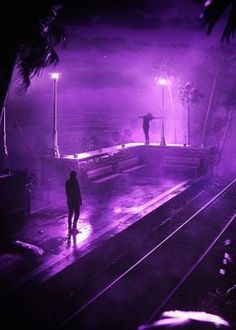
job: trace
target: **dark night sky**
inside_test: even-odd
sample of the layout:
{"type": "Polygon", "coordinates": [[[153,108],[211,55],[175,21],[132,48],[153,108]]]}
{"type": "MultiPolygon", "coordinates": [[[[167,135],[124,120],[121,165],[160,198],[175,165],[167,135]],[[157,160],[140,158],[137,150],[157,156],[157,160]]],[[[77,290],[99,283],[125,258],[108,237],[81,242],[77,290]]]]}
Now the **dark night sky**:
{"type": "Polygon", "coordinates": [[[82,24],[90,24],[92,19],[95,17],[99,17],[104,18],[112,16],[113,17],[115,16],[120,18],[124,23],[131,18],[139,14],[141,18],[141,16],[153,14],[153,9],[156,13],[158,7],[159,10],[165,10],[173,6],[174,1],[168,1],[138,0],[121,0],[119,1],[99,0],[97,1],[89,0],[85,2],[71,1],[65,1],[64,5],[63,16],[74,21],[74,22],[82,24]]]}
{"type": "Polygon", "coordinates": [[[197,23],[201,9],[199,5],[196,5],[195,1],[187,0],[183,0],[179,1],[175,0],[119,0],[110,1],[108,0],[90,0],[86,1],[64,1],[64,8],[60,19],[68,24],[74,24],[82,26],[91,26],[95,24],[104,24],[113,26],[126,27],[137,29],[157,29],[161,24],[165,24],[164,20],[166,15],[169,13],[173,13],[172,22],[169,23],[178,25],[183,24],[187,24],[186,18],[194,14],[197,23]]]}

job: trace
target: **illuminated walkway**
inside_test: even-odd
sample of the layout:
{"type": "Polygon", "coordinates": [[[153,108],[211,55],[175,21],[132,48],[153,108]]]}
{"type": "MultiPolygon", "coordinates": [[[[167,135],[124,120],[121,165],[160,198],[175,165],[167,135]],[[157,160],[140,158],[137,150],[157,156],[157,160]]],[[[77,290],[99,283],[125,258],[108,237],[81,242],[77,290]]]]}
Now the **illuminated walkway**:
{"type": "Polygon", "coordinates": [[[78,235],[68,237],[67,232],[67,220],[66,205],[64,196],[60,196],[61,200],[58,200],[57,206],[46,208],[32,215],[24,229],[17,235],[16,239],[35,245],[41,248],[44,252],[42,256],[35,256],[33,261],[28,255],[10,252],[1,254],[0,261],[0,266],[2,275],[9,286],[17,287],[38,275],[38,281],[43,281],[75,261],[78,258],[86,254],[106,240],[112,237],[143,217],[147,214],[186,189],[191,184],[187,181],[162,180],[155,178],[152,180],[140,179],[137,184],[127,188],[123,191],[114,191],[110,194],[98,196],[84,196],[84,200],[77,228],[79,231],[78,235]]]}

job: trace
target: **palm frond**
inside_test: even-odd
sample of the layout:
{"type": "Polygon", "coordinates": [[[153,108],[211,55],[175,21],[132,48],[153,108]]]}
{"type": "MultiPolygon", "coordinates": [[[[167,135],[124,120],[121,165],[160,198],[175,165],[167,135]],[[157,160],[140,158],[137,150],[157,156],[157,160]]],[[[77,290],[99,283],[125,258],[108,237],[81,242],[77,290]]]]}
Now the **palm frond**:
{"type": "Polygon", "coordinates": [[[48,27],[47,32],[45,36],[50,44],[52,46],[63,45],[65,43],[66,39],[64,34],[60,27],[59,27],[55,25],[52,25],[48,27]]]}
{"type": "Polygon", "coordinates": [[[213,0],[210,4],[205,7],[204,11],[203,20],[203,24],[207,26],[207,34],[209,35],[212,31],[219,19],[223,14],[227,8],[229,4],[229,1],[225,0],[213,0]]]}
{"type": "Polygon", "coordinates": [[[192,82],[187,82],[184,86],[180,88],[180,98],[183,105],[186,105],[191,103],[198,104],[200,100],[201,96],[202,98],[203,96],[194,85],[192,82]]]}
{"type": "Polygon", "coordinates": [[[0,33],[3,40],[11,41],[15,45],[16,55],[16,67],[20,73],[21,81],[21,85],[26,88],[29,87],[31,78],[40,73],[42,69],[51,64],[56,64],[58,61],[58,57],[55,48],[64,42],[65,42],[65,37],[61,29],[57,24],[56,20],[59,13],[62,8],[60,4],[55,3],[55,0],[22,0],[20,3],[16,2],[12,15],[10,15],[12,9],[9,3],[0,14],[4,17],[4,13],[9,17],[8,21],[3,26],[0,19],[0,33]]]}
{"type": "Polygon", "coordinates": [[[28,88],[30,84],[30,80],[41,72],[41,70],[49,65],[53,64],[56,65],[59,59],[57,54],[53,47],[54,47],[54,43],[52,44],[48,42],[48,38],[44,38],[44,37],[40,35],[35,37],[33,41],[27,43],[23,43],[19,49],[16,66],[22,78],[22,87],[28,88]]]}
{"type": "Polygon", "coordinates": [[[203,7],[202,21],[203,25],[207,26],[207,35],[210,35],[212,31],[221,18],[227,13],[227,20],[222,34],[221,41],[225,41],[225,40],[229,42],[230,39],[234,37],[234,33],[236,29],[236,4],[234,0],[196,0],[196,2],[200,3],[203,7]]]}
{"type": "Polygon", "coordinates": [[[223,30],[222,40],[226,39],[228,41],[231,39],[229,38],[234,38],[234,33],[236,29],[236,3],[234,2],[233,1],[232,5],[228,18],[224,31],[223,30]]]}

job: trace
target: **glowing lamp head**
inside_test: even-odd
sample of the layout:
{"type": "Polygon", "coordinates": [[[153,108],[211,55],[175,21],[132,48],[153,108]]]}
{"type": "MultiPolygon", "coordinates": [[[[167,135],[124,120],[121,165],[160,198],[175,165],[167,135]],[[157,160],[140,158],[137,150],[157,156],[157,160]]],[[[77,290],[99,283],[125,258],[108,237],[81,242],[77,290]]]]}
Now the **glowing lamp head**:
{"type": "Polygon", "coordinates": [[[58,80],[60,76],[60,73],[56,72],[52,72],[54,73],[50,73],[51,79],[56,80],[58,80]]]}
{"type": "Polygon", "coordinates": [[[163,86],[167,84],[167,79],[163,78],[159,78],[158,81],[159,85],[162,85],[163,86]]]}

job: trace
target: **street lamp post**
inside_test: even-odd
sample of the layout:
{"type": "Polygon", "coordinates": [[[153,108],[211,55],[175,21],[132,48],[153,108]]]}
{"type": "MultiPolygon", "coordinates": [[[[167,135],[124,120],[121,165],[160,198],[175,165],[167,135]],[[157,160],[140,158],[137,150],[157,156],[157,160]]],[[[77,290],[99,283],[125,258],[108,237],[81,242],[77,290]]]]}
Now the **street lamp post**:
{"type": "Polygon", "coordinates": [[[7,158],[8,156],[7,141],[6,124],[6,100],[5,100],[3,108],[3,154],[4,158],[7,158]]]}
{"type": "Polygon", "coordinates": [[[2,116],[0,118],[0,128],[2,128],[0,131],[1,131],[0,144],[0,172],[3,168],[5,171],[8,167],[8,154],[7,141],[6,122],[6,109],[7,95],[6,97],[3,106],[2,112],[2,116]]]}
{"type": "Polygon", "coordinates": [[[53,147],[52,156],[55,158],[60,158],[60,154],[58,144],[58,129],[57,125],[58,107],[58,82],[60,75],[60,73],[56,72],[50,74],[53,81],[53,147]]]}
{"type": "Polygon", "coordinates": [[[161,137],[160,146],[166,146],[165,138],[165,134],[164,119],[164,93],[165,93],[164,89],[166,84],[167,84],[167,80],[164,78],[159,78],[158,82],[161,86],[162,99],[161,106],[161,137]]]}

